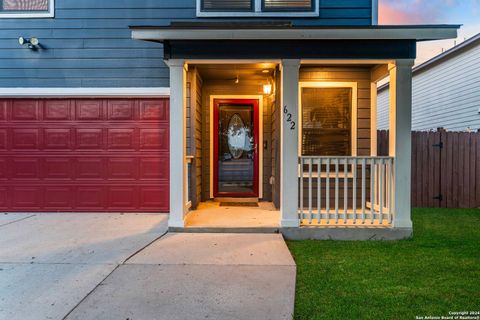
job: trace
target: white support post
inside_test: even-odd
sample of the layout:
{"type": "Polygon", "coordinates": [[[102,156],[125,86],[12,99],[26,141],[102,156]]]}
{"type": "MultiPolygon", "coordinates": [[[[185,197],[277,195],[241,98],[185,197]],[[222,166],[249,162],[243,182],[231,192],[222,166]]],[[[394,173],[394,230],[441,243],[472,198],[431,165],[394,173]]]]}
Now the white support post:
{"type": "Polygon", "coordinates": [[[170,86],[171,90],[170,99],[170,193],[169,197],[170,201],[170,213],[168,223],[169,227],[184,227],[184,221],[187,210],[186,205],[187,201],[185,189],[185,179],[187,178],[186,165],[186,92],[186,66],[184,60],[175,60],[167,61],[170,71],[170,86]]]}
{"type": "Polygon", "coordinates": [[[370,155],[373,156],[377,156],[377,134],[377,82],[371,82],[371,92],[370,96],[371,102],[370,107],[371,105],[370,124],[370,155]]]}
{"type": "MultiPolygon", "coordinates": [[[[298,166],[298,157],[299,111],[299,76],[300,60],[282,60],[281,67],[281,103],[282,107],[281,114],[281,180],[281,227],[299,227],[298,208],[298,179],[299,175],[298,166]]],[[[299,176],[303,176],[302,171],[299,176]]]]}
{"type": "Polygon", "coordinates": [[[394,215],[394,220],[393,224],[395,228],[412,228],[411,213],[411,132],[412,110],[412,72],[413,60],[397,60],[395,65],[390,65],[390,113],[389,148],[389,155],[394,158],[394,163],[393,202],[392,206],[394,215]]]}

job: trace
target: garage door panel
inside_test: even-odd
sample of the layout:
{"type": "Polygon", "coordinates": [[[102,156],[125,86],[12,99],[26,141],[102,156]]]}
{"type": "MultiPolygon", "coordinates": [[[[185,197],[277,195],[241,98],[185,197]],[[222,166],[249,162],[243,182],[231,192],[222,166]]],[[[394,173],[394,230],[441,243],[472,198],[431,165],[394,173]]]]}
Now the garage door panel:
{"type": "Polygon", "coordinates": [[[105,170],[104,165],[104,159],[100,158],[92,158],[81,158],[77,159],[76,164],[76,174],[77,172],[76,178],[80,180],[104,180],[104,174],[105,170]]]}
{"type": "Polygon", "coordinates": [[[41,165],[40,163],[41,159],[37,158],[15,158],[10,161],[10,170],[12,174],[12,179],[18,179],[39,180],[40,178],[40,169],[41,165]]]}
{"type": "Polygon", "coordinates": [[[144,208],[158,208],[166,210],[167,208],[166,203],[168,203],[169,195],[168,185],[162,185],[164,186],[159,185],[154,187],[141,187],[140,194],[142,206],[144,208]]]}
{"type": "Polygon", "coordinates": [[[6,180],[8,178],[7,173],[7,159],[3,158],[0,158],[0,180],[6,180]]]}
{"type": "Polygon", "coordinates": [[[73,120],[72,113],[72,100],[62,100],[56,99],[54,100],[45,100],[43,108],[43,119],[52,121],[67,120],[73,120]]]}
{"type": "Polygon", "coordinates": [[[82,149],[93,150],[99,150],[103,149],[103,130],[100,128],[95,128],[87,129],[76,129],[76,148],[82,150],[82,149]]]}
{"type": "Polygon", "coordinates": [[[8,188],[4,187],[0,187],[0,209],[4,209],[2,210],[8,209],[9,205],[8,203],[9,195],[8,188]]]}
{"type": "Polygon", "coordinates": [[[141,120],[164,121],[168,121],[169,114],[168,113],[168,104],[167,100],[162,100],[156,99],[158,100],[142,100],[139,102],[140,106],[140,118],[141,120]]]}
{"type": "Polygon", "coordinates": [[[39,100],[24,99],[20,100],[13,100],[11,113],[13,121],[34,121],[41,120],[40,113],[40,107],[41,101],[39,100]]]}
{"type": "Polygon", "coordinates": [[[44,175],[44,179],[49,180],[72,180],[72,177],[74,177],[74,172],[72,169],[72,160],[69,158],[54,158],[46,157],[43,162],[43,169],[42,171],[44,175]]]}
{"type": "Polygon", "coordinates": [[[126,158],[112,158],[108,159],[108,175],[107,179],[112,180],[137,180],[137,173],[138,163],[137,159],[125,157],[126,158]]]}
{"type": "Polygon", "coordinates": [[[108,120],[135,120],[135,101],[130,99],[124,100],[112,100],[108,101],[108,120]]]}
{"type": "Polygon", "coordinates": [[[77,100],[75,105],[76,113],[76,120],[81,120],[100,121],[104,119],[103,114],[103,106],[104,100],[99,100],[90,99],[86,100],[77,100]]]}
{"type": "Polygon", "coordinates": [[[12,187],[13,194],[12,201],[12,206],[19,209],[30,210],[34,210],[37,208],[42,208],[43,206],[42,200],[43,196],[42,188],[34,186],[27,187],[27,186],[20,187],[12,187]]]}
{"type": "Polygon", "coordinates": [[[55,186],[53,187],[46,187],[44,192],[45,196],[45,200],[44,204],[46,209],[61,210],[70,210],[73,208],[74,200],[74,188],[67,186],[55,186]]]}
{"type": "Polygon", "coordinates": [[[76,194],[76,207],[80,209],[95,209],[99,210],[103,209],[105,196],[104,187],[96,186],[85,186],[77,187],[76,194]]]}
{"type": "Polygon", "coordinates": [[[134,187],[126,186],[120,186],[116,187],[108,187],[108,198],[109,206],[116,209],[122,210],[127,210],[130,208],[134,208],[138,207],[138,188],[134,187]]]}
{"type": "Polygon", "coordinates": [[[40,145],[40,130],[31,128],[25,129],[12,129],[12,149],[23,149],[38,150],[40,145]]]}
{"type": "Polygon", "coordinates": [[[146,180],[150,179],[157,180],[165,180],[165,181],[169,179],[169,159],[165,157],[166,158],[144,158],[140,159],[140,166],[139,164],[140,172],[140,179],[146,180]]]}
{"type": "Polygon", "coordinates": [[[8,100],[0,100],[0,121],[6,121],[7,119],[7,108],[10,101],[8,100]]]}
{"type": "Polygon", "coordinates": [[[6,150],[8,147],[8,129],[6,128],[0,128],[0,150],[6,150]]]}
{"type": "Polygon", "coordinates": [[[139,144],[138,143],[136,138],[135,129],[108,129],[108,150],[135,150],[135,146],[139,144]]]}
{"type": "Polygon", "coordinates": [[[140,129],[140,149],[150,150],[167,151],[169,147],[169,134],[168,129],[140,129]]]}
{"type": "Polygon", "coordinates": [[[71,211],[84,212],[88,211],[125,212],[166,212],[169,208],[169,148],[168,99],[122,99],[0,99],[0,206],[3,211],[71,211]]]}
{"type": "Polygon", "coordinates": [[[44,149],[59,150],[71,150],[71,129],[44,129],[44,133],[43,135],[44,141],[43,146],[44,144],[44,149]]]}

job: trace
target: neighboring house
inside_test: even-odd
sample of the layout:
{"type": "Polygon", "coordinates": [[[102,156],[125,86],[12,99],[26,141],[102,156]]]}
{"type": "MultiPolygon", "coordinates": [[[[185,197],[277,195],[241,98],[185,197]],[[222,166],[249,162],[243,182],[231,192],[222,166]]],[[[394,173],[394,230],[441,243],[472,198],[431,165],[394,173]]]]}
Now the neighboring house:
{"type": "MultiPolygon", "coordinates": [[[[456,38],[458,25],[402,26],[377,26],[377,1],[365,0],[107,0],[32,0],[0,2],[0,211],[169,212],[169,228],[183,231],[191,218],[209,199],[271,202],[277,209],[272,226],[291,237],[343,238],[404,237],[411,234],[410,197],[411,67],[416,56],[416,41],[456,38]],[[376,155],[376,82],[390,75],[395,96],[391,110],[390,158],[376,155]]],[[[266,213],[260,210],[253,219],[261,226],[266,213]]],[[[233,219],[232,227],[249,227],[233,219]]],[[[214,220],[225,212],[220,209],[210,219],[214,220]]],[[[240,214],[256,214],[247,207],[240,214]]]]}
{"type": "MultiPolygon", "coordinates": [[[[476,131],[480,129],[480,33],[461,43],[426,62],[413,68],[413,100],[412,129],[416,131],[429,131],[442,127],[450,131],[465,131],[472,130],[476,131]]],[[[389,83],[378,88],[378,129],[389,129],[389,83]]]]}

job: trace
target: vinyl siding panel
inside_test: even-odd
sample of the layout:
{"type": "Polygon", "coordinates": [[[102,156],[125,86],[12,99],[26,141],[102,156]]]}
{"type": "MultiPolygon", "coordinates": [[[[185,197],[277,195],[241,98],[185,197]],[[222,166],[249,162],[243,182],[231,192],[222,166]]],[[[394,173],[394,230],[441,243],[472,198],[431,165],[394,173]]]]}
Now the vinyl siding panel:
{"type": "MultiPolygon", "coordinates": [[[[480,66],[478,62],[480,58],[480,42],[476,45],[430,68],[413,74],[412,129],[418,131],[435,129],[441,127],[451,131],[463,131],[469,129],[476,130],[480,129],[480,66]]],[[[378,129],[388,129],[389,123],[388,113],[389,103],[389,90],[385,89],[378,94],[378,129]]]]}
{"type": "MultiPolygon", "coordinates": [[[[173,20],[196,20],[196,0],[56,0],[55,19],[0,19],[0,87],[169,87],[168,70],[163,61],[163,49],[162,44],[132,40],[129,25],[167,25],[173,20]],[[18,36],[29,37],[38,37],[44,50],[32,51],[18,45],[18,36]]],[[[318,18],[290,19],[295,25],[371,25],[371,0],[320,0],[320,13],[318,18]]],[[[211,21],[225,21],[229,19],[210,19],[211,21]]],[[[202,17],[201,21],[210,21],[202,17]]]]}

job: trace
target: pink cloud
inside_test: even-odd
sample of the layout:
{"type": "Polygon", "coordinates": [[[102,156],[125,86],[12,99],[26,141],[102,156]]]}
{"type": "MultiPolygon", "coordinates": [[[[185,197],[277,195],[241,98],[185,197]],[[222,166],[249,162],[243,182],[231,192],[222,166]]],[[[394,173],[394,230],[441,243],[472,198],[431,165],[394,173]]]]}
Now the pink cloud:
{"type": "Polygon", "coordinates": [[[448,8],[457,5],[459,0],[438,0],[434,1],[430,0],[404,0],[400,1],[396,0],[379,0],[379,20],[380,24],[413,24],[438,23],[444,16],[445,12],[448,12],[448,8]]]}

